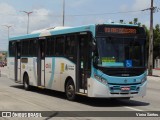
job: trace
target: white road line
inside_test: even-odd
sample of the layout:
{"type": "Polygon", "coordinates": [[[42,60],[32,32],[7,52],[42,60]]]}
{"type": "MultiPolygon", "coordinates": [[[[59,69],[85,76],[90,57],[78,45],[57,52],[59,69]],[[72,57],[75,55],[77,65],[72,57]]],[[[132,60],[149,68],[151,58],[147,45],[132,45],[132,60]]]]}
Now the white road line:
{"type": "Polygon", "coordinates": [[[125,108],[130,109],[136,111],[143,111],[145,110],[137,109],[132,107],[124,106],[125,108]]]}

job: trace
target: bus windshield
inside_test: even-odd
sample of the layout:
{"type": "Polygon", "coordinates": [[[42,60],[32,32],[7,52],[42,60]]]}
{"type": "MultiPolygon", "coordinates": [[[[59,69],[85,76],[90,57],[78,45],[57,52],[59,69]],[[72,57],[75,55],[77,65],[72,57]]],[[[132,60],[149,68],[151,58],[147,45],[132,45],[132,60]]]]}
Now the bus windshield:
{"type": "Polygon", "coordinates": [[[145,39],[140,39],[136,37],[131,37],[127,38],[121,37],[99,37],[97,38],[98,56],[98,66],[107,67],[128,67],[126,68],[135,67],[143,67],[145,66],[144,55],[145,57],[144,51],[145,53],[145,39]]]}

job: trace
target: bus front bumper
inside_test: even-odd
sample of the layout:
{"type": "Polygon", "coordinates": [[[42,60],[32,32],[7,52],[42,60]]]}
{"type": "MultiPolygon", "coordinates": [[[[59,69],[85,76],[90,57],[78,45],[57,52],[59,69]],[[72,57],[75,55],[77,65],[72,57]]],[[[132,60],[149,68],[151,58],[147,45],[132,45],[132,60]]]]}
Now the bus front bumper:
{"type": "Polygon", "coordinates": [[[142,84],[136,85],[132,85],[128,86],[132,89],[128,91],[122,91],[121,88],[126,86],[122,85],[118,85],[120,86],[114,85],[108,85],[110,84],[105,85],[97,81],[92,79],[88,79],[88,97],[103,98],[115,98],[130,97],[142,97],[146,95],[146,91],[147,81],[146,81],[142,84]],[[113,88],[116,87],[118,87],[114,89],[110,89],[113,88]]]}

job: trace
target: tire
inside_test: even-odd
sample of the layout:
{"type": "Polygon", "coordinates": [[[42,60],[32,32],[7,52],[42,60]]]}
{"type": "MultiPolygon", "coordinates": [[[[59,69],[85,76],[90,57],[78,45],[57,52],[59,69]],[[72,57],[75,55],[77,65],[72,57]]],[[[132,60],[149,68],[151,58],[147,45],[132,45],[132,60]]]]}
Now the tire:
{"type": "Polygon", "coordinates": [[[26,73],[24,76],[23,85],[25,90],[30,90],[29,79],[28,75],[26,73]]]}
{"type": "Polygon", "coordinates": [[[72,80],[68,80],[70,81],[67,81],[65,88],[65,91],[67,99],[71,101],[74,101],[76,97],[75,90],[75,86],[72,80]]]}

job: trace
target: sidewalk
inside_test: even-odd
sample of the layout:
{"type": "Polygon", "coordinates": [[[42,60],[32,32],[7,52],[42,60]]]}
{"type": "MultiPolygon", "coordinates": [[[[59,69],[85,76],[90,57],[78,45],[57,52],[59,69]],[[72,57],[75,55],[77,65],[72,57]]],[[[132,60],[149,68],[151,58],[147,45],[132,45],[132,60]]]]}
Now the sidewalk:
{"type": "Polygon", "coordinates": [[[153,76],[158,77],[160,77],[160,68],[156,68],[158,69],[153,69],[153,76]]]}
{"type": "Polygon", "coordinates": [[[160,81],[160,69],[154,69],[153,71],[153,75],[151,76],[147,76],[148,81],[149,80],[160,81]]]}

